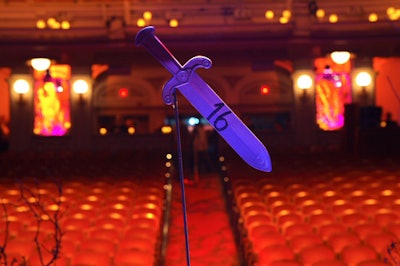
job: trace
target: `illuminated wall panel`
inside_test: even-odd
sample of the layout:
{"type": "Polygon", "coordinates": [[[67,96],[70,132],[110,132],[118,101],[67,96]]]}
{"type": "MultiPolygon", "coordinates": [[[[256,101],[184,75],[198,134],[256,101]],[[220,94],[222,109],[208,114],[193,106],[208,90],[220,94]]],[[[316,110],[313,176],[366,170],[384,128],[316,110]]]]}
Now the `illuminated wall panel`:
{"type": "Polygon", "coordinates": [[[35,80],[34,95],[34,134],[42,136],[62,136],[68,133],[71,126],[70,113],[70,86],[69,81],[71,74],[70,66],[66,65],[53,65],[49,70],[49,72],[35,72],[34,76],[35,80]]]}
{"type": "Polygon", "coordinates": [[[344,125],[344,105],[352,102],[351,81],[350,73],[352,67],[351,60],[343,64],[336,64],[329,58],[319,58],[315,60],[316,77],[315,84],[316,116],[316,121],[318,125],[322,130],[326,130],[328,131],[341,129],[344,125]]]}

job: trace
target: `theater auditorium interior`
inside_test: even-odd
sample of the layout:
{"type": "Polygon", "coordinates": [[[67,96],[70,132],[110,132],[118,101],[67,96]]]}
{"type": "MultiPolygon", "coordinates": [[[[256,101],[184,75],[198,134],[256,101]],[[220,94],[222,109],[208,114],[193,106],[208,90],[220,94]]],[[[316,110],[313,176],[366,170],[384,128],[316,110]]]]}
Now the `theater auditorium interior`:
{"type": "MultiPolygon", "coordinates": [[[[371,266],[400,265],[400,2],[395,0],[20,0],[0,0],[0,265],[113,266],[212,266],[371,266]],[[254,149],[254,138],[269,151],[272,171],[258,170],[248,164],[238,150],[254,149]],[[172,64],[153,56],[148,46],[139,44],[135,36],[144,29],[150,29],[162,44],[157,51],[165,49],[177,60],[172,64]],[[180,80],[179,69],[196,56],[208,57],[213,63],[180,80]],[[233,139],[224,137],[225,128],[231,130],[233,114],[253,135],[237,133],[233,139]],[[213,92],[222,99],[210,114],[202,115],[197,106],[214,104],[206,96],[213,92]],[[171,104],[165,102],[164,91],[176,96],[171,104]],[[231,145],[240,139],[240,146],[231,145]],[[197,77],[209,85],[211,91],[197,77]]],[[[258,160],[263,156],[256,152],[250,154],[258,160]]]]}

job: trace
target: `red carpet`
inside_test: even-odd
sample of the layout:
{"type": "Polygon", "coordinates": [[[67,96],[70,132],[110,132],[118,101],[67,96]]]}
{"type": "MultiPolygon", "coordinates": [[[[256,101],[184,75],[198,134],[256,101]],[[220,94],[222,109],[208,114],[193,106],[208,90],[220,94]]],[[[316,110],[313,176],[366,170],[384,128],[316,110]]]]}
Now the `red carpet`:
{"type": "MultiPolygon", "coordinates": [[[[198,184],[185,186],[185,192],[187,204],[187,211],[189,235],[190,255],[190,261],[192,266],[204,266],[211,265],[228,266],[240,265],[234,240],[223,198],[221,185],[217,174],[200,175],[200,181],[198,184]]],[[[185,237],[183,223],[180,183],[174,182],[172,201],[171,222],[165,262],[165,266],[172,266],[187,265],[185,246],[185,237]]]]}

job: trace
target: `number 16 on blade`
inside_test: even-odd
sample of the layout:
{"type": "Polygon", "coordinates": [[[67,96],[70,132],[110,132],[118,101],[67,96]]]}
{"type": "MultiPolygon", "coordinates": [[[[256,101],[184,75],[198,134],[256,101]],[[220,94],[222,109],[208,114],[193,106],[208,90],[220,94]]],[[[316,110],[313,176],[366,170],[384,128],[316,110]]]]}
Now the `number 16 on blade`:
{"type": "Polygon", "coordinates": [[[163,99],[166,104],[173,104],[173,92],[178,89],[181,93],[213,127],[238,154],[245,162],[256,169],[263,171],[270,172],[272,169],[269,153],[263,144],[211,88],[195,71],[199,67],[206,68],[210,68],[212,64],[210,59],[202,56],[196,56],[189,60],[183,67],[154,34],[154,28],[150,26],[143,29],[136,35],[136,44],[144,46],[173,76],[165,85],[162,93],[163,99]]]}

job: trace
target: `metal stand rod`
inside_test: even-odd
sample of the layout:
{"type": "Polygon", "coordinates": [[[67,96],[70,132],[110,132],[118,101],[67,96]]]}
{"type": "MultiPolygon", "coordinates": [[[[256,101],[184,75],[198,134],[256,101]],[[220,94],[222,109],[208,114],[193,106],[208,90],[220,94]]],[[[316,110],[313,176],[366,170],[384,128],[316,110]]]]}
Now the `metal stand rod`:
{"type": "Polygon", "coordinates": [[[185,193],[184,177],[183,168],[183,164],[181,144],[180,129],[180,124],[178,106],[178,105],[176,93],[175,91],[173,94],[173,99],[174,103],[173,103],[175,118],[176,127],[177,145],[177,151],[179,171],[179,179],[181,187],[182,203],[183,220],[184,226],[185,239],[186,255],[187,265],[190,266],[190,259],[189,236],[188,230],[187,213],[185,193]]]}

